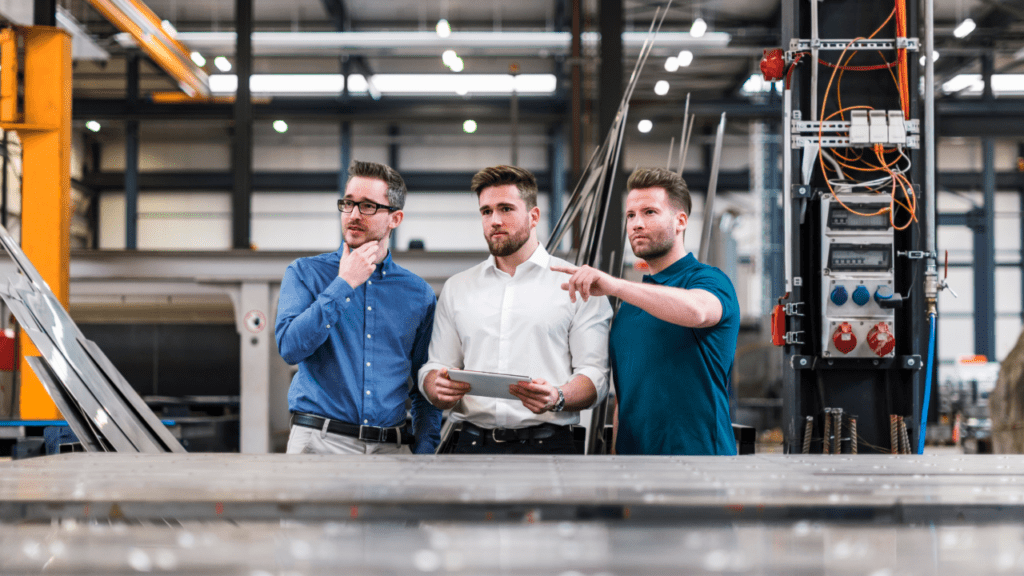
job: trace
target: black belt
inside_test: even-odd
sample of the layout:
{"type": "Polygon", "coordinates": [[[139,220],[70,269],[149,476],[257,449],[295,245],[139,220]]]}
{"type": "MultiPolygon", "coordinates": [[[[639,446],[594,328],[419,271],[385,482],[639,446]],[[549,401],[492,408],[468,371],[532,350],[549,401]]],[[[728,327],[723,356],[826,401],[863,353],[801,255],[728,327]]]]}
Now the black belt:
{"type": "Polygon", "coordinates": [[[326,431],[335,434],[353,437],[365,442],[404,444],[412,444],[415,439],[410,433],[402,434],[401,427],[380,427],[350,424],[337,420],[327,419],[314,415],[302,413],[292,413],[291,424],[323,431],[326,422],[326,431]]]}
{"type": "Polygon", "coordinates": [[[479,437],[485,441],[490,441],[498,443],[542,440],[554,437],[556,434],[563,433],[571,437],[570,427],[546,423],[522,428],[499,428],[489,429],[464,421],[462,429],[463,433],[479,437]]]}

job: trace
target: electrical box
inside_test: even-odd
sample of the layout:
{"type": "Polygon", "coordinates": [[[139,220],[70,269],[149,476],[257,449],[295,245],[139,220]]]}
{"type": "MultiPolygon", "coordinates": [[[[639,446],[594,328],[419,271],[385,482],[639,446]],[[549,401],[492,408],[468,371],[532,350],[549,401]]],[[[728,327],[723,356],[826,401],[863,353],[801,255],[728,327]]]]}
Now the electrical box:
{"type": "Polygon", "coordinates": [[[894,298],[894,237],[889,215],[889,197],[870,194],[841,194],[833,197],[823,197],[821,204],[823,229],[821,249],[823,330],[821,336],[822,356],[830,358],[893,358],[895,346],[895,311],[886,305],[894,298]]]}

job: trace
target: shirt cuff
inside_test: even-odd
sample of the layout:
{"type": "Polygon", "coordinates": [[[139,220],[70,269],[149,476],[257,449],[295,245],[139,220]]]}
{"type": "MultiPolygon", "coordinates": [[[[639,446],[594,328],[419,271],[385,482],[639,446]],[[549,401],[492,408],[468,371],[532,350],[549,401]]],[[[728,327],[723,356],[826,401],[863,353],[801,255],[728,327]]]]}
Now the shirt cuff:
{"type": "Polygon", "coordinates": [[[439,370],[447,367],[442,364],[435,362],[428,362],[421,367],[418,373],[418,387],[420,392],[424,397],[429,399],[424,389],[425,378],[430,371],[435,370],[439,370]]]}
{"type": "Polygon", "coordinates": [[[328,301],[339,305],[354,294],[355,290],[341,277],[336,277],[326,288],[321,294],[322,297],[326,297],[328,301]]]}
{"type": "Polygon", "coordinates": [[[573,377],[580,375],[588,377],[592,382],[596,391],[596,401],[585,409],[591,409],[598,405],[607,397],[608,391],[608,372],[595,367],[585,366],[575,370],[573,377]]]}

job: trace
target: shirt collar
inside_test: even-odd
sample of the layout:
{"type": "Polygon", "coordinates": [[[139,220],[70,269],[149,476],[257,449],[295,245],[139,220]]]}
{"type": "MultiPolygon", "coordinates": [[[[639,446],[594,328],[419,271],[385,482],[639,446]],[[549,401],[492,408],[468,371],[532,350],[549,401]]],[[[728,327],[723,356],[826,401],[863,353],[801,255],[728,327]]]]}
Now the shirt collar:
{"type": "MultiPolygon", "coordinates": [[[[389,249],[384,259],[376,265],[375,273],[385,272],[390,273],[394,271],[397,267],[392,258],[392,253],[389,249]]],[[[344,244],[336,252],[340,259],[344,251],[344,244]]]]}
{"type": "Polygon", "coordinates": [[[679,259],[658,273],[653,275],[644,275],[643,279],[659,284],[663,284],[687,268],[696,265],[697,262],[691,251],[687,255],[679,259]]]}
{"type": "MultiPolygon", "coordinates": [[[[524,265],[531,263],[543,269],[548,267],[551,256],[539,242],[537,247],[533,253],[523,264],[524,265]]],[[[487,267],[491,269],[498,270],[496,263],[496,258],[492,253],[488,258],[487,263],[487,267]]]]}

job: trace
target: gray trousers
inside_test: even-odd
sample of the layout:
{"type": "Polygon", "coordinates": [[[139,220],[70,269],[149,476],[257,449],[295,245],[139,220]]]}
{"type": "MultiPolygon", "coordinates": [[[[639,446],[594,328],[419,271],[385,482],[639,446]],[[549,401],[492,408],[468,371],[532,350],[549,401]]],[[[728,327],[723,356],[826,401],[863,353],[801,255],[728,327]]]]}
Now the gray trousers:
{"type": "Polygon", "coordinates": [[[399,445],[392,443],[365,442],[353,437],[335,434],[306,427],[293,425],[290,430],[290,434],[286,450],[287,454],[315,454],[326,455],[349,454],[412,454],[409,445],[399,445]]]}

